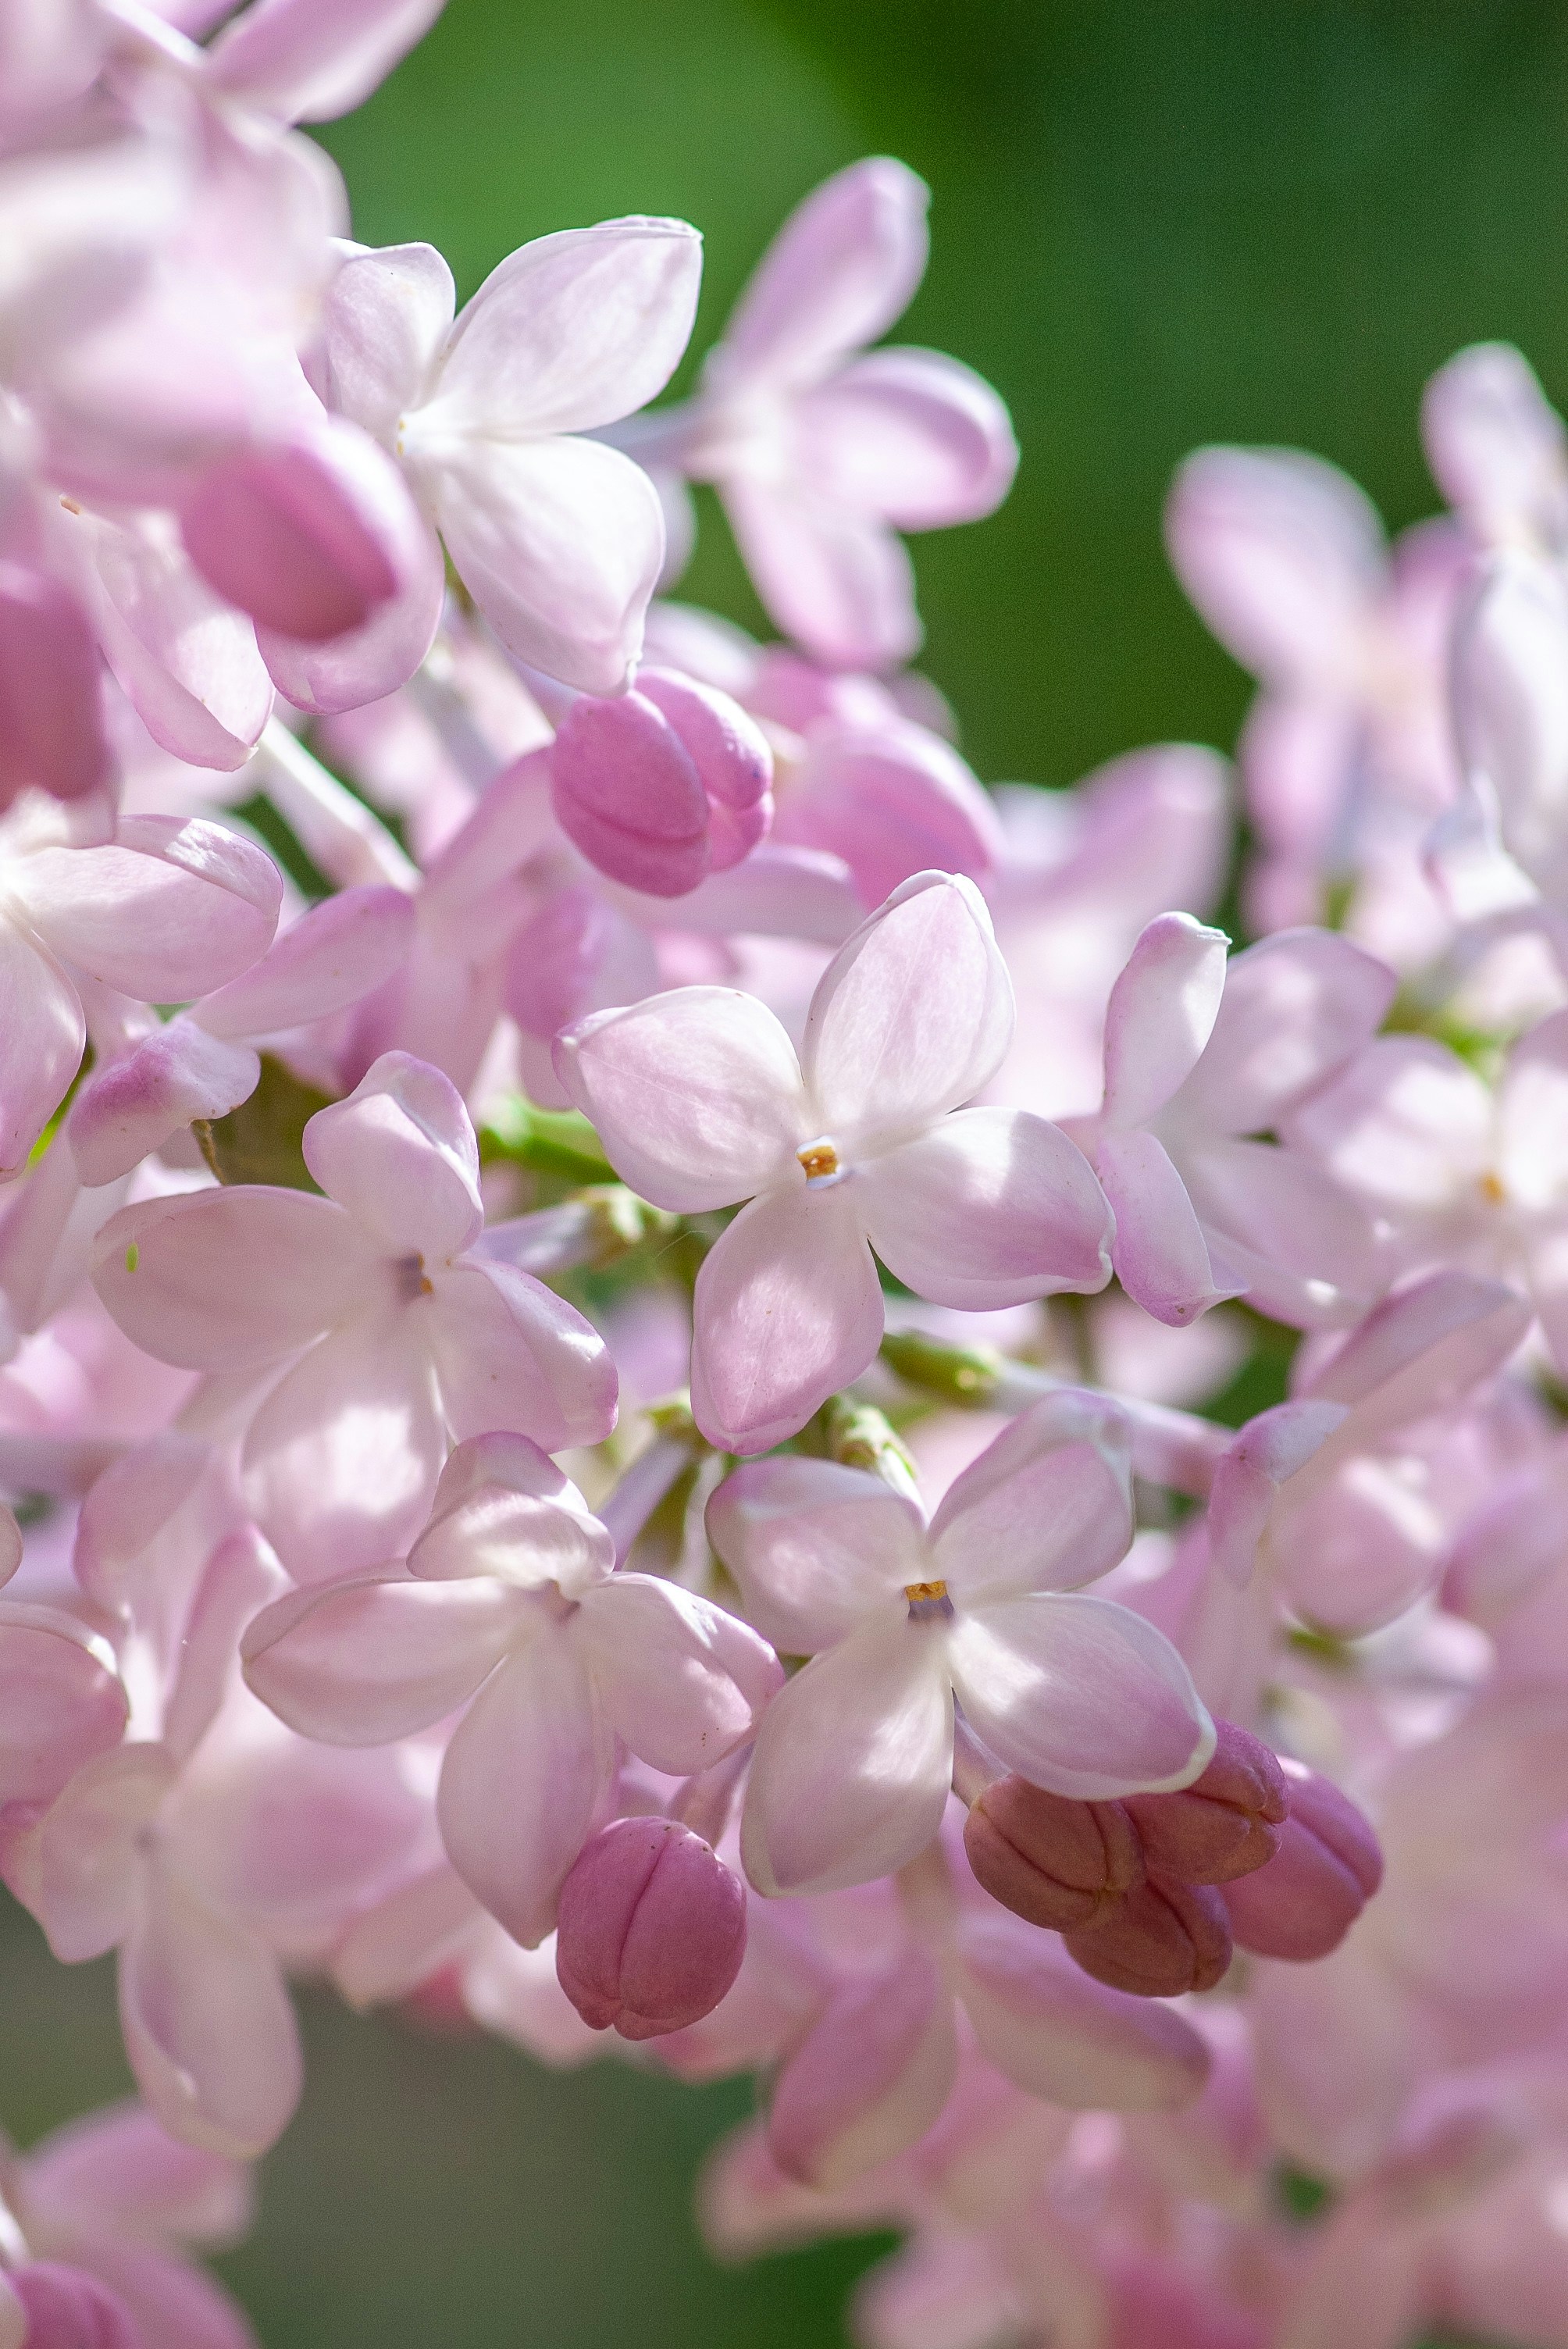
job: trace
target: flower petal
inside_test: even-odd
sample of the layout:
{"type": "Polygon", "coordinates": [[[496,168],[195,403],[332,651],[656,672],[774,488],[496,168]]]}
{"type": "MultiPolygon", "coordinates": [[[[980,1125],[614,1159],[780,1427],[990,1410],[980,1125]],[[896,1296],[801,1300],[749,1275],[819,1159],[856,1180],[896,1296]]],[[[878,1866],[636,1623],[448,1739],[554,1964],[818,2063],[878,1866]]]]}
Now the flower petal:
{"type": "Polygon", "coordinates": [[[424,35],[441,10],[444,0],[258,0],[227,26],[207,52],[207,70],[215,87],[284,123],[330,120],[356,108],[424,35]]]}
{"type": "Polygon", "coordinates": [[[102,594],[97,620],[104,652],[119,681],[156,742],[173,756],[201,766],[232,771],[241,766],[258,740],[273,709],[273,689],[249,619],[223,601],[206,583],[160,518],[142,517],[135,525],[98,523],[92,548],[102,594]]]}
{"type": "Polygon", "coordinates": [[[755,1199],[711,1249],[699,1272],[694,1299],[692,1408],[702,1433],[722,1449],[747,1454],[765,1451],[796,1433],[830,1395],[859,1375],[875,1356],[883,1329],[883,1299],[851,1183],[815,1192],[803,1184],[755,1199]]]}
{"type": "Polygon", "coordinates": [[[526,1435],[546,1451],[602,1442],[615,1423],[618,1385],[614,1362],[600,1334],[576,1309],[538,1280],[505,1263],[470,1257],[437,1278],[434,1296],[420,1301],[419,1310],[449,1431],[458,1441],[500,1429],[526,1435]]]}
{"type": "Polygon", "coordinates": [[[69,1615],[54,1608],[0,1599],[0,1803],[52,1801],[81,1765],[119,1744],[128,1716],[129,1701],[107,1643],[69,1615]]]}
{"type": "Polygon", "coordinates": [[[901,538],[879,518],[860,513],[821,494],[810,483],[789,478],[779,483],[738,473],[723,483],[721,499],[756,591],[775,623],[823,665],[878,672],[912,659],[923,635],[915,605],[913,564],[901,538]]]}
{"type": "Polygon", "coordinates": [[[828,2193],[909,2148],[938,2120],[949,2098],[958,2064],[952,1998],[932,1955],[913,1944],[892,1967],[880,1968],[870,1980],[849,1980],[792,2054],[775,2085],[767,2123],[768,2149],[785,2175],[828,2193]]]}
{"type": "Polygon", "coordinates": [[[300,1735],[339,1745],[384,1744],[438,1723],[470,1698],[519,1635],[519,1602],[513,1594],[483,1577],[466,1583],[428,1583],[394,1576],[373,1577],[290,1593],[253,1617],[240,1646],[247,1684],[259,1698],[300,1735]]]}
{"type": "Polygon", "coordinates": [[[242,1456],[246,1493],[257,1521],[294,1579],[313,1583],[376,1567],[405,1553],[428,1515],[447,1444],[423,1332],[411,1309],[395,1305],[363,1314],[328,1333],[282,1377],[251,1423],[242,1456]]]}
{"type": "Polygon", "coordinates": [[[758,1716],[783,1682],[782,1667],[759,1634],[707,1600],[670,1582],[637,1573],[620,1573],[583,1593],[577,1630],[598,1703],[609,1723],[640,1759],[672,1776],[704,1770],[752,1733],[758,1716]]]}
{"type": "Polygon", "coordinates": [[[520,1433],[490,1432],[459,1442],[441,1471],[429,1522],[410,1552],[409,1572],[428,1580],[490,1576],[514,1587],[531,1588],[553,1582],[574,1598],[612,1571],[615,1547],[606,1526],[590,1512],[579,1490],[540,1446],[520,1433]]]}
{"type": "Polygon", "coordinates": [[[138,1744],[119,1746],[79,1768],[20,1849],[10,1856],[6,1879],[42,1925],[55,1955],[67,1963],[99,1956],[125,1937],[135,1916],[140,1873],[139,1844],[174,1781],[174,1764],[160,1744],[138,1744]]]}
{"type": "Polygon", "coordinates": [[[256,644],[272,681],[295,708],[316,716],[353,711],[393,693],[409,680],[428,655],[439,626],[446,595],[445,562],[438,537],[412,502],[391,506],[385,521],[398,585],[359,625],[325,640],[309,640],[256,622],[256,644]]]}
{"type": "Polygon", "coordinates": [[[336,272],[324,299],[324,332],[332,405],[387,445],[392,445],[403,416],[418,408],[428,395],[437,365],[456,312],[455,285],[448,263],[431,244],[410,243],[351,254],[336,272]]]}
{"type": "Polygon", "coordinates": [[[1143,1618],[1111,1601],[1078,1593],[1047,1592],[995,1601],[959,1616],[949,1640],[954,1691],[977,1734],[1007,1767],[1055,1793],[1089,1801],[1184,1786],[1201,1773],[1212,1752],[1214,1731],[1177,1650],[1143,1618]]]}
{"type": "Polygon", "coordinates": [[[821,486],[853,510],[879,515],[900,530],[923,530],[973,521],[994,512],[1012,486],[1019,454],[1006,409],[991,386],[967,367],[942,354],[913,348],[879,350],[851,363],[800,399],[794,417],[798,444],[821,486]]]}
{"type": "Polygon", "coordinates": [[[160,1028],[128,1052],[101,1063],[74,1097],[66,1122],[66,1133],[83,1184],[96,1188],[127,1174],[181,1129],[197,1119],[221,1118],[250,1096],[259,1079],[262,1063],[252,1048],[214,1038],[188,1019],[180,1018],[160,1028]]]}
{"type": "MultiPolygon", "coordinates": [[[[772,841],[841,857],[852,872],[863,907],[874,907],[913,874],[931,869],[964,874],[984,885],[1003,858],[1003,839],[993,802],[967,764],[950,745],[923,727],[898,719],[815,728],[775,815],[772,841]]],[[[863,914],[836,932],[820,931],[825,942],[838,946],[863,914]]]]}
{"type": "Polygon", "coordinates": [[[188,1001],[239,974],[264,952],[276,929],[282,878],[262,849],[221,826],[194,817],[130,816],[121,818],[115,843],[87,849],[47,848],[16,861],[8,881],[34,925],[54,951],[107,985],[147,1001],[188,1001]]]}
{"type": "Polygon", "coordinates": [[[640,467],[614,449],[584,439],[559,438],[515,443],[459,443],[427,463],[439,527],[458,573],[500,641],[517,658],[584,691],[609,695],[624,689],[640,653],[645,615],[663,566],[664,526],[657,493],[640,467]]]}
{"type": "Polygon", "coordinates": [[[1326,1170],[1297,1152],[1265,1143],[1222,1140],[1185,1154],[1181,1170],[1217,1273],[1245,1291],[1259,1310],[1298,1326],[1345,1325],[1384,1288],[1390,1274],[1369,1210],[1326,1170]]]}
{"type": "Polygon", "coordinates": [[[802,1061],[808,1088],[825,1132],[903,1140],[971,1098],[996,1071],[1012,1039],[1013,993],[984,900],[963,876],[926,872],[903,884],[840,950],[819,983],[808,1019],[802,1061]]]}
{"type": "Polygon", "coordinates": [[[438,431],[483,436],[502,441],[596,429],[642,409],[665,388],[689,342],[701,276],[702,239],[686,222],[668,218],[630,217],[539,238],[514,252],[493,271],[458,318],[439,375],[436,402],[418,423],[438,431]]]}
{"type": "Polygon", "coordinates": [[[711,365],[717,388],[733,376],[795,385],[820,379],[833,360],[879,339],[907,305],[924,274],[929,248],[926,218],[930,191],[906,165],[878,156],[851,164],[819,186],[791,213],[760,262],[727,325],[724,342],[711,365]]]}
{"type": "Polygon", "coordinates": [[[637,1004],[594,1013],[558,1036],[552,1055],[556,1072],[572,1099],[593,1122],[617,1173],[640,1196],[676,1212],[695,1213],[731,1205],[777,1183],[808,1134],[808,1115],[795,1050],[778,1018],[754,997],[734,989],[692,986],[655,995],[637,1004]]]}
{"type": "Polygon", "coordinates": [[[1186,1327],[1216,1303],[1245,1292],[1246,1282],[1218,1277],[1199,1218],[1181,1176],[1156,1134],[1143,1131],[1104,1133],[1096,1151],[1097,1170],[1115,1219],[1111,1255],[1120,1284],[1143,1309],[1170,1327],[1186,1327]]]}
{"type": "Polygon", "coordinates": [[[90,1274],[103,1303],[129,1338],[155,1357],[184,1368],[229,1371],[258,1368],[298,1350],[364,1300],[377,1268],[350,1219],[335,1203],[289,1189],[255,1185],[176,1195],[124,1208],[103,1226],[94,1245],[90,1274]]]}
{"type": "Polygon", "coordinates": [[[923,1850],[940,1828],[952,1778],[953,1712],[943,1627],[913,1622],[901,1600],[854,1635],[814,1658],[779,1692],[764,1717],[754,1754],[742,1821],[741,1852],[748,1877],[764,1897],[827,1892],[889,1875],[923,1850]]]}
{"type": "Polygon", "coordinates": [[[553,1927],[559,1889],[584,1842],[610,1772],[614,1740],[595,1717],[579,1645],[568,1630],[543,1630],[513,1655],[482,1689],[447,1747],[437,1805],[442,1837],[452,1865],[479,1900],[523,1946],[535,1947],[553,1927]]]}
{"type": "Polygon", "coordinates": [[[8,921],[0,920],[0,1176],[19,1172],[77,1071],[87,1036],[77,992],[49,950],[8,921]]]}
{"type": "Polygon", "coordinates": [[[740,1466],[719,1485],[707,1505],[707,1526],[716,1551],[739,1584],[747,1617],[784,1655],[810,1655],[854,1631],[870,1611],[894,1599],[910,1583],[928,1578],[924,1528],[917,1505],[866,1472],[829,1461],[782,1455],[740,1466]]]}
{"type": "Polygon", "coordinates": [[[461,1096],[443,1072],[403,1052],[387,1052],[377,1059],[351,1094],[314,1115],[304,1129],[304,1161],[315,1179],[379,1243],[394,1255],[407,1251],[443,1261],[465,1248],[483,1226],[477,1141],[461,1096]]]}
{"type": "Polygon", "coordinates": [[[1203,926],[1186,914],[1162,914],[1144,928],[1113,988],[1106,1015],[1103,1121],[1117,1129],[1140,1125],[1157,1112],[1192,1072],[1213,1030],[1225,987],[1228,941],[1223,932],[1203,926]]]}
{"type": "Polygon", "coordinates": [[[1430,468],[1447,502],[1490,541],[1516,543],[1559,507],[1564,471],[1564,433],[1562,420],[1552,409],[1532,369],[1518,350],[1503,343],[1482,343],[1462,349],[1432,377],[1425,388],[1421,406],[1422,441],[1430,468]]]}
{"type": "Polygon", "coordinates": [[[1210,2051],[1191,2023],[1162,2002],[1117,1992],[1093,1980],[1068,1959],[1057,1937],[1031,1929],[1010,1916],[988,1913],[966,1918],[959,1930],[960,1996],[985,2054],[1009,2078],[1033,2095],[1070,2109],[1167,2110],[1189,2104],[1201,2093],[1210,2071],[1210,2051]]]}
{"type": "Polygon", "coordinates": [[[237,1039],[261,1036],[309,1022],[356,1002],[397,971],[412,944],[415,914],[409,895],[391,886],[348,886],[308,911],[279,936],[264,956],[241,976],[202,1000],[194,1016],[209,1036],[237,1039]]]}
{"type": "Polygon", "coordinates": [[[1130,1429],[1122,1411],[1109,1396],[1066,1388],[1020,1412],[951,1485],[932,1523],[931,1546],[934,1569],[964,1605],[980,1604],[982,1594],[1074,1588],[1109,1571],[1126,1554],[1133,1537],[1130,1429]]]}
{"type": "Polygon", "coordinates": [[[201,1902],[168,1870],[156,1869],[147,1905],[121,1955],[119,2004],[128,2058],[148,2106],[171,2133],[206,2150],[237,2158],[254,2158],[273,2143],[294,2113],[304,2083],[294,2015],[277,1960],[254,1933],[201,1902]]]}
{"type": "Polygon", "coordinates": [[[983,1311],[1066,1290],[1096,1293],[1110,1279],[1112,1217],[1093,1169],[1078,1147],[1057,1127],[1026,1111],[985,1106],[951,1113],[923,1135],[864,1167],[858,1183],[867,1234],[882,1260],[915,1294],[946,1306],[983,1311]]]}
{"type": "Polygon", "coordinates": [[[1421,1278],[1381,1300],[1327,1361],[1315,1369],[1302,1391],[1311,1396],[1352,1406],[1357,1445],[1368,1444],[1378,1435],[1450,1407],[1512,1353],[1528,1330],[1531,1310],[1523,1299],[1504,1284],[1478,1278],[1460,1269],[1445,1268],[1421,1278]]]}
{"type": "Polygon", "coordinates": [[[1227,967],[1224,993],[1207,1046],[1177,1098],[1184,1132],[1245,1134],[1265,1132],[1299,1099],[1342,1066],[1377,1029],[1396,993],[1397,978],[1388,967],[1337,933],[1301,928],[1277,933],[1233,957],[1227,967]]]}

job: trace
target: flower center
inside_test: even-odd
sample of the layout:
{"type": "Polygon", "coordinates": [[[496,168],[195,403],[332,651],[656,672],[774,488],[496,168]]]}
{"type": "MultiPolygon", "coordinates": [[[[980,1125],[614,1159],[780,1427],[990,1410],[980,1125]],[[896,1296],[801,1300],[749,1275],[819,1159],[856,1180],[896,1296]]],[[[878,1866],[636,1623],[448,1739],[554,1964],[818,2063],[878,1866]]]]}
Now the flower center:
{"type": "Polygon", "coordinates": [[[1495,1172],[1488,1171],[1480,1176],[1478,1186],[1482,1197],[1491,1205],[1501,1205],[1505,1202],[1507,1195],[1506,1188],[1501,1179],[1495,1172]]]}
{"type": "Polygon", "coordinates": [[[799,1148],[796,1155],[810,1182],[821,1181],[836,1176],[841,1170],[837,1149],[830,1140],[823,1138],[799,1148]]]}
{"type": "Polygon", "coordinates": [[[938,1617],[950,1619],[954,1611],[947,1595],[947,1586],[944,1578],[915,1582],[904,1586],[904,1593],[912,1619],[924,1620],[938,1617]]]}
{"type": "Polygon", "coordinates": [[[422,1255],[413,1254],[397,1261],[395,1268],[399,1300],[407,1303],[433,1293],[433,1284],[426,1273],[422,1255]]]}

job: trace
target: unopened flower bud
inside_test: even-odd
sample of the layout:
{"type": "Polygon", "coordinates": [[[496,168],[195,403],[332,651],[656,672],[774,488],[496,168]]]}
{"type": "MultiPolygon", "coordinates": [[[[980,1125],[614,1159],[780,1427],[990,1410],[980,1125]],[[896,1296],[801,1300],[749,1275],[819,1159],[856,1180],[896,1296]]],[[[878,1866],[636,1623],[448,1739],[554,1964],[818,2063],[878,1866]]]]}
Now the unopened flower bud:
{"type": "Polygon", "coordinates": [[[1224,1975],[1232,1958],[1232,1937],[1221,1895],[1210,1888],[1152,1876],[1132,1890],[1098,1925],[1064,1935],[1065,1947],[1083,1971],[1111,1987],[1140,1996],[1170,1997],[1213,1987],[1224,1975]]]}
{"type": "Polygon", "coordinates": [[[1273,1859],[1244,1881],[1226,1886],[1222,1895],[1236,1943],[1256,1954],[1303,1962],[1323,1958],[1337,1947],[1382,1879],[1383,1859],[1377,1838],[1366,1816],[1332,1782],[1296,1762],[1283,1763],[1290,1802],[1290,1815],[1279,1830],[1280,1848],[1273,1859]]]}
{"type": "Polygon", "coordinates": [[[553,804],[559,823],[585,857],[606,875],[643,893],[662,896],[686,895],[709,872],[735,864],[766,833],[770,818],[771,753],[758,727],[729,697],[666,671],[644,671],[635,690],[607,699],[584,695],[562,716],[549,757],[553,804]]]}
{"type": "Polygon", "coordinates": [[[7,2280],[27,2315],[24,2349],[154,2349],[124,2303],[98,2281],[77,2270],[51,2262],[34,2262],[13,2272],[7,2280]]]}
{"type": "Polygon", "coordinates": [[[972,1807],[965,1832],[965,1849],[975,1878],[993,1898],[1031,1924],[1063,1932],[1089,1926],[1119,1906],[1125,1895],[1142,1881],[1144,1870],[1138,1840],[1123,1806],[1114,1801],[1087,1802],[1058,1796],[1012,1775],[988,1786],[972,1807]]]}
{"type": "Polygon", "coordinates": [[[1191,1884],[1221,1884],[1241,1878],[1264,1866],[1279,1849],[1279,1830],[1290,1809],[1284,1776],[1276,1755],[1258,1739],[1230,1723],[1219,1721],[1214,1755],[1202,1775],[1181,1792],[1131,1796],[1124,1802],[1150,1871],[1191,1884]]]}
{"type": "Polygon", "coordinates": [[[708,2014],[727,1993],[738,1972],[746,1944],[746,1896],[742,1885],[703,1839],[677,1821],[654,1816],[620,1819],[588,1842],[564,1882],[559,1902],[556,1962],[560,1983],[583,2020],[593,2029],[614,2027],[625,2039],[639,2041],[682,2029],[708,2014]]]}

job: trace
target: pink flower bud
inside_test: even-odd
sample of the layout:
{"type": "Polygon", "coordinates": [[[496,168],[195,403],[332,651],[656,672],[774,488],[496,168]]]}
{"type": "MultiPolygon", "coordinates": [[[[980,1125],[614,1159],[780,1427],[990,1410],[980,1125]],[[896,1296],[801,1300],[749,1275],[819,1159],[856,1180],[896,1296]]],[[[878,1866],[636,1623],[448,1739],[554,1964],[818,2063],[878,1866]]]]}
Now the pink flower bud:
{"type": "Polygon", "coordinates": [[[562,717],[549,757],[555,815],[583,856],[608,876],[645,894],[667,897],[687,894],[710,871],[736,863],[765,834],[770,817],[771,754],[758,728],[728,697],[669,672],[644,671],[635,690],[610,699],[583,696],[562,717]]]}
{"type": "Polygon", "coordinates": [[[1065,1945],[1078,1964],[1092,1977],[1114,1988],[1141,1996],[1166,1997],[1212,1988],[1223,1977],[1232,1958],[1232,1937],[1221,1895],[1211,1888],[1152,1877],[1135,1889],[1099,1925],[1064,1935],[1065,1945]]]}
{"type": "Polygon", "coordinates": [[[101,2283],[77,2270],[49,2262],[36,2262],[15,2271],[7,2279],[28,2316],[24,2349],[152,2349],[129,2309],[101,2283]]]}
{"type": "Polygon", "coordinates": [[[260,625],[292,639],[318,644],[358,627],[399,590],[407,525],[413,517],[396,470],[364,436],[340,427],[302,444],[242,450],[208,467],[181,507],[181,523],[186,550],[211,585],[260,625]]]}
{"type": "Polygon", "coordinates": [[[1382,1879],[1383,1859],[1377,1838],[1366,1816],[1334,1784],[1299,1763],[1284,1761],[1291,1812],[1280,1830],[1280,1847],[1274,1857],[1243,1882],[1226,1886],[1222,1896],[1236,1943],[1256,1954],[1304,1962],[1325,1957],[1337,1947],[1382,1879]]]}
{"type": "Polygon", "coordinates": [[[989,1785],[972,1808],[965,1831],[965,1849],[975,1878],[993,1898],[1029,1923],[1059,1932],[1084,1928],[1104,1918],[1144,1876],[1142,1857],[1126,1809],[1118,1801],[1087,1802],[1058,1796],[1013,1775],[989,1785]]]}
{"type": "Polygon", "coordinates": [[[77,600],[58,582],[14,562],[0,563],[0,806],[31,784],[64,801],[78,798],[107,782],[111,769],[99,711],[100,659],[95,636],[77,600]]]}
{"type": "Polygon", "coordinates": [[[659,1816],[616,1821],[586,1844],[561,1889],[556,1960],[559,1982],[585,2023],[596,2030],[612,2026],[634,2042],[680,2030],[713,2012],[736,1980],[746,1945],[746,1895],[738,1880],[702,1838],[679,1823],[659,1816]]]}
{"type": "Polygon", "coordinates": [[[1214,1755],[1199,1779],[1180,1793],[1129,1796],[1125,1806],[1142,1846],[1146,1864],[1151,1871],[1191,1884],[1219,1884],[1243,1877],[1264,1866],[1279,1850],[1279,1828],[1290,1808],[1284,1776],[1277,1757],[1260,1740],[1232,1723],[1220,1721],[1214,1755]]]}

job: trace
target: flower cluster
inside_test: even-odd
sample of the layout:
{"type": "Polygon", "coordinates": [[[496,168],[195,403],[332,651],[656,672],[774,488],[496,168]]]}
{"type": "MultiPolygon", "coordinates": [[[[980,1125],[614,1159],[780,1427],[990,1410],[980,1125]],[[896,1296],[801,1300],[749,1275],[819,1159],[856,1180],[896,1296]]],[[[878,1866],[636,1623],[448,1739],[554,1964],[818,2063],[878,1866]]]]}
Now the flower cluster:
{"type": "Polygon", "coordinates": [[[1261,683],[1238,755],[1146,748],[1057,796],[981,786],[924,678],[906,533],[990,513],[1017,461],[1003,403],[958,361],[883,343],[924,268],[926,190],[887,159],[841,171],[787,222],[685,400],[655,408],[692,331],[702,246],[684,222],[624,218],[522,245],[460,307],[439,253],[354,244],[335,171],[296,127],[356,105],[438,13],[427,0],[57,0],[0,10],[0,1874],[67,1964],[117,1951],[125,2049],[143,2100],[0,2163],[0,2349],[242,2349],[246,2324],[181,2251],[231,2234],[302,2086],[290,1977],[322,1977],[356,2005],[427,2000],[557,2064],[618,2051],[690,2080],[757,2071],[765,2110],[709,2167],[701,2211],[719,2252],[872,2225],[907,2235],[852,2312],[864,2349],[1403,2349],[1431,2322],[1568,2344],[1568,436],[1516,352],[1467,350],[1428,387],[1422,425],[1447,511],[1389,549],[1354,485],[1298,453],[1208,449],[1181,468],[1168,514],[1171,560],[1200,612],[1261,683]],[[690,538],[689,483],[714,486],[780,642],[666,599],[690,538]],[[1245,948],[1211,923],[1243,812],[1245,948]]]}

